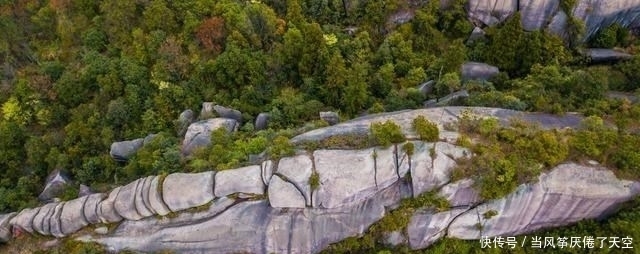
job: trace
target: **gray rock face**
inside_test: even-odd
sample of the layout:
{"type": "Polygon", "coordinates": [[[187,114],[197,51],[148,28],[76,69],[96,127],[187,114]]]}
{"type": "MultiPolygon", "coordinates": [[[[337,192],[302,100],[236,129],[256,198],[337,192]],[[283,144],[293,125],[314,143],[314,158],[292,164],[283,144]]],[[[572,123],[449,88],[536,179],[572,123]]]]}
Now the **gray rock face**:
{"type": "Polygon", "coordinates": [[[325,121],[330,125],[334,125],[340,122],[340,118],[338,114],[335,112],[329,111],[325,111],[327,112],[320,112],[319,114],[321,119],[325,121]]]}
{"type": "Polygon", "coordinates": [[[148,196],[150,208],[157,214],[161,216],[164,216],[170,213],[171,211],[164,202],[162,195],[162,193],[160,193],[159,186],[160,177],[152,177],[148,196]]]}
{"type": "Polygon", "coordinates": [[[83,208],[84,216],[89,223],[92,224],[96,224],[101,223],[101,220],[98,211],[100,202],[107,197],[105,194],[101,193],[95,193],[97,194],[92,194],[87,196],[87,199],[85,203],[83,208]]]}
{"type": "Polygon", "coordinates": [[[350,205],[337,209],[280,209],[270,207],[266,201],[246,201],[224,207],[224,212],[213,208],[206,212],[191,215],[182,213],[179,218],[162,220],[151,218],[139,221],[126,221],[120,224],[113,234],[105,236],[83,236],[80,240],[93,241],[107,245],[112,252],[127,249],[146,252],[151,252],[169,249],[181,253],[203,253],[213,249],[217,253],[317,253],[331,244],[350,236],[360,236],[370,225],[384,216],[386,207],[396,204],[409,193],[405,185],[395,184],[360,203],[350,205]],[[183,216],[194,216],[187,218],[180,218],[183,216]]]}
{"type": "Polygon", "coordinates": [[[11,213],[7,214],[1,214],[0,217],[0,243],[9,242],[12,238],[12,234],[10,226],[10,220],[18,213],[11,213]]]}
{"type": "Polygon", "coordinates": [[[118,195],[120,191],[121,187],[117,187],[112,190],[109,194],[107,198],[101,201],[96,209],[98,216],[103,223],[114,223],[119,222],[124,218],[118,213],[114,207],[114,204],[118,195]]]}
{"type": "Polygon", "coordinates": [[[241,125],[243,121],[242,117],[242,113],[240,111],[233,109],[224,107],[219,105],[215,105],[213,108],[218,115],[223,118],[233,119],[241,125]]]}
{"type": "Polygon", "coordinates": [[[265,187],[262,178],[262,171],[260,166],[255,165],[241,168],[221,171],[216,173],[215,178],[215,196],[222,197],[236,193],[240,193],[260,195],[264,194],[265,187]]]}
{"type": "Polygon", "coordinates": [[[78,196],[81,197],[90,195],[94,193],[89,187],[83,184],[82,183],[79,187],[79,191],[78,196]]]}
{"type": "Polygon", "coordinates": [[[34,218],[37,214],[41,208],[37,207],[39,208],[32,208],[34,209],[28,208],[23,210],[15,216],[16,217],[11,218],[9,222],[12,227],[18,227],[23,230],[29,233],[33,233],[34,232],[32,224],[34,218]]]}
{"type": "Polygon", "coordinates": [[[518,7],[518,0],[469,0],[468,2],[469,12],[467,13],[469,18],[476,24],[483,24],[487,26],[492,26],[502,22],[515,13],[518,7]]]}
{"type": "Polygon", "coordinates": [[[297,189],[301,191],[306,201],[305,200],[306,205],[311,206],[311,189],[309,181],[313,171],[313,163],[311,159],[308,155],[300,155],[296,156],[283,158],[279,161],[278,165],[277,174],[281,175],[289,182],[294,185],[297,189]]]}
{"type": "Polygon", "coordinates": [[[49,221],[54,212],[56,207],[59,203],[50,203],[41,207],[37,214],[33,217],[32,226],[34,231],[42,235],[50,235],[50,226],[49,221]]]}
{"type": "Polygon", "coordinates": [[[115,210],[119,215],[128,220],[139,220],[145,217],[139,213],[136,207],[136,198],[138,186],[142,179],[138,179],[120,188],[119,193],[118,193],[113,205],[115,210]]]}
{"type": "Polygon", "coordinates": [[[126,161],[138,151],[143,146],[144,140],[142,137],[137,139],[112,143],[110,150],[110,154],[113,159],[119,161],[126,161]]]}
{"type": "Polygon", "coordinates": [[[620,60],[632,59],[633,55],[611,49],[593,48],[585,50],[584,54],[590,58],[592,63],[613,62],[622,61],[620,60]]]}
{"type": "Polygon", "coordinates": [[[451,207],[462,207],[466,206],[469,207],[475,204],[478,204],[481,200],[480,196],[477,190],[473,189],[473,180],[469,179],[464,179],[454,183],[448,184],[442,187],[438,194],[443,197],[444,197],[448,200],[451,207]]]}
{"type": "Polygon", "coordinates": [[[272,176],[273,176],[273,170],[274,164],[271,160],[267,160],[261,163],[261,168],[262,180],[265,185],[268,185],[272,176]]]}
{"type": "Polygon", "coordinates": [[[162,198],[169,209],[174,212],[203,205],[213,200],[214,198],[213,190],[214,186],[214,178],[212,172],[204,172],[202,173],[194,173],[190,174],[184,173],[176,173],[168,175],[163,182],[162,198]]]}
{"type": "Polygon", "coordinates": [[[195,114],[194,113],[191,109],[188,109],[180,113],[178,120],[177,119],[178,127],[178,136],[183,136],[186,132],[187,129],[190,124],[194,122],[195,118],[195,114]]]}
{"type": "Polygon", "coordinates": [[[601,168],[583,166],[569,163],[557,166],[551,173],[540,175],[538,183],[520,186],[517,191],[504,198],[485,203],[465,213],[454,220],[448,230],[448,235],[455,238],[466,239],[480,239],[481,234],[476,224],[480,223],[482,227],[482,236],[515,235],[529,233],[542,228],[557,227],[576,222],[583,219],[596,218],[609,214],[622,203],[638,195],[640,190],[634,188],[635,183],[624,180],[618,180],[612,172],[601,168]],[[496,211],[497,215],[488,219],[478,215],[482,215],[489,211],[496,211]]]}
{"type": "Polygon", "coordinates": [[[405,176],[398,171],[398,157],[396,151],[400,152],[402,146],[398,145],[393,145],[388,148],[377,148],[374,150],[375,152],[374,160],[375,164],[375,178],[374,178],[376,189],[383,189],[389,186],[398,181],[400,177],[405,176]]]}
{"type": "Polygon", "coordinates": [[[449,182],[450,178],[451,170],[457,165],[455,160],[464,156],[468,153],[467,149],[455,146],[447,143],[439,142],[434,144],[424,143],[417,143],[416,146],[414,157],[411,161],[411,172],[414,198],[422,193],[433,190],[449,182]]]}
{"type": "Polygon", "coordinates": [[[559,9],[559,1],[555,0],[519,0],[519,9],[521,13],[521,17],[522,25],[525,30],[531,31],[543,28],[547,25],[555,14],[559,9]]]}
{"type": "Polygon", "coordinates": [[[254,127],[256,131],[263,130],[267,129],[270,118],[270,114],[268,113],[260,113],[256,118],[254,127]]]}
{"type": "Polygon", "coordinates": [[[89,224],[84,215],[84,205],[88,198],[88,196],[83,197],[79,198],[66,202],[62,209],[61,214],[59,219],[60,223],[61,233],[64,235],[68,235],[73,233],[81,229],[89,224]]]}
{"type": "Polygon", "coordinates": [[[374,159],[373,156],[373,149],[366,149],[364,150],[316,150],[313,154],[315,161],[316,172],[319,174],[320,182],[320,186],[313,196],[313,203],[314,207],[325,208],[334,208],[342,206],[349,203],[360,202],[374,194],[376,189],[374,159]]]}
{"type": "Polygon", "coordinates": [[[430,94],[432,92],[436,82],[433,80],[431,80],[424,83],[423,83],[418,86],[418,91],[419,89],[420,93],[426,96],[430,94]]]}
{"type": "Polygon", "coordinates": [[[573,16],[574,16],[584,21],[585,25],[585,36],[588,38],[596,34],[601,29],[607,28],[614,23],[618,23],[625,27],[630,27],[640,19],[640,3],[636,0],[619,0],[615,1],[599,0],[579,0],[573,10],[573,16]]]}
{"type": "Polygon", "coordinates": [[[56,237],[60,238],[65,236],[62,231],[62,224],[60,219],[64,205],[67,203],[63,202],[59,202],[61,203],[57,203],[56,207],[53,209],[53,213],[49,219],[50,233],[52,235],[56,237]]]}
{"type": "Polygon", "coordinates": [[[499,69],[496,67],[485,63],[473,62],[467,62],[462,65],[461,70],[461,78],[464,80],[487,80],[499,73],[499,69]]]}
{"type": "Polygon", "coordinates": [[[561,10],[559,10],[553,17],[549,25],[548,26],[548,30],[552,33],[564,38],[567,36],[566,28],[568,19],[569,18],[565,12],[561,10]]]}
{"type": "Polygon", "coordinates": [[[215,112],[213,108],[214,104],[211,102],[203,102],[202,104],[202,108],[199,117],[200,120],[205,120],[211,118],[215,116],[214,112],[215,112]]]}
{"type": "Polygon", "coordinates": [[[448,211],[436,213],[432,210],[423,210],[415,213],[411,218],[407,228],[409,239],[409,244],[412,249],[421,249],[426,248],[445,235],[447,228],[453,219],[469,209],[461,208],[448,211]]]}
{"type": "Polygon", "coordinates": [[[270,206],[276,208],[302,208],[306,207],[306,203],[305,198],[300,190],[295,186],[291,183],[283,180],[278,176],[274,176],[269,183],[268,187],[269,201],[270,206]]]}
{"type": "Polygon", "coordinates": [[[63,193],[65,188],[70,182],[69,177],[60,170],[58,169],[51,172],[47,177],[45,182],[45,186],[43,190],[38,197],[39,200],[43,202],[49,202],[63,193]]]}
{"type": "Polygon", "coordinates": [[[211,133],[215,130],[223,127],[226,131],[231,132],[236,131],[238,127],[238,123],[234,119],[218,118],[210,119],[201,121],[191,124],[188,128],[183,141],[183,145],[182,150],[184,154],[190,154],[196,148],[209,146],[211,143],[211,133]]]}

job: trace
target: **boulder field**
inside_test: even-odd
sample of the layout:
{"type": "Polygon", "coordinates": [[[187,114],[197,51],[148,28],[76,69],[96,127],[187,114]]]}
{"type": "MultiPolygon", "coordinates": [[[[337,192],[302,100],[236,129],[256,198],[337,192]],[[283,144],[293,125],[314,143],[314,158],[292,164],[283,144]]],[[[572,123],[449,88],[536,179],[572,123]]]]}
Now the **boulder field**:
{"type": "Polygon", "coordinates": [[[611,171],[598,166],[565,162],[538,177],[538,181],[522,185],[511,194],[497,200],[481,200],[470,179],[451,182],[451,173],[460,158],[474,156],[468,149],[454,145],[457,132],[444,130],[464,115],[471,114],[478,117],[496,117],[505,123],[514,117],[549,128],[576,127],[581,119],[576,115],[553,116],[489,108],[445,107],[404,111],[367,116],[305,133],[294,138],[295,143],[324,139],[336,135],[368,133],[371,123],[391,120],[400,125],[415,149],[409,155],[400,148],[405,144],[349,150],[322,149],[311,151],[300,151],[294,156],[273,160],[266,160],[258,164],[235,169],[197,173],[176,173],[165,176],[148,176],[114,189],[109,193],[96,193],[69,201],[59,202],[0,216],[0,240],[9,241],[14,231],[59,237],[66,237],[103,244],[111,251],[130,250],[145,252],[171,250],[180,253],[318,253],[334,242],[363,235],[370,226],[398,207],[402,199],[417,196],[426,192],[435,192],[449,201],[449,210],[420,209],[412,215],[405,231],[389,232],[389,243],[407,243],[413,249],[424,249],[443,237],[466,239],[479,239],[483,236],[512,236],[529,233],[539,229],[561,226],[581,220],[606,216],[614,212],[622,203],[640,195],[640,183],[617,179],[611,171]],[[440,126],[440,142],[425,142],[417,140],[411,128],[411,120],[421,115],[440,126]],[[115,228],[103,234],[96,234],[83,230],[88,224],[119,223],[115,228]],[[493,216],[477,216],[491,212],[493,216]]]}

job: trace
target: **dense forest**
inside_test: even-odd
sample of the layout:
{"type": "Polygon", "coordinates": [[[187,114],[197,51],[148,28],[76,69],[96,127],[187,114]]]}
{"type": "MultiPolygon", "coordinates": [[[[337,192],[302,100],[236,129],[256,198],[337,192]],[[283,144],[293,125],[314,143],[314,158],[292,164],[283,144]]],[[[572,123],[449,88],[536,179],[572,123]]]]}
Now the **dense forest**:
{"type": "MultiPolygon", "coordinates": [[[[302,130],[325,124],[318,121],[318,111],[333,110],[346,119],[366,114],[424,107],[422,102],[465,89],[471,94],[460,105],[485,106],[554,113],[581,112],[597,123],[572,136],[571,151],[599,160],[626,175],[637,179],[640,174],[640,155],[637,151],[640,105],[629,100],[610,98],[609,91],[617,91],[631,96],[640,94],[640,42],[637,34],[617,24],[603,28],[593,37],[585,39],[581,20],[571,18],[565,35],[559,36],[543,30],[527,32],[523,29],[518,12],[499,26],[483,28],[487,34],[479,39],[467,40],[475,26],[465,17],[465,0],[456,0],[441,9],[439,1],[407,1],[401,0],[359,1],[347,6],[344,1],[286,0],[187,0],[183,1],[149,0],[124,1],[116,0],[0,0],[0,213],[36,206],[38,195],[49,172],[59,169],[69,173],[77,184],[85,184],[100,192],[144,175],[232,168],[247,162],[249,155],[268,149],[275,157],[291,153],[287,138],[302,130]],[[213,145],[185,159],[180,153],[177,116],[186,109],[198,111],[205,100],[240,110],[245,124],[231,137],[223,132],[212,134],[213,145]],[[126,163],[114,161],[108,154],[112,142],[144,137],[151,133],[160,134],[126,163]],[[635,55],[632,59],[605,65],[594,65],[580,52],[588,47],[617,48],[635,55]],[[488,81],[469,81],[461,78],[460,67],[466,61],[484,62],[499,67],[500,74],[488,81]],[[270,130],[256,132],[252,123],[260,112],[271,113],[270,130]],[[428,80],[436,81],[433,91],[425,96],[417,87],[428,80]],[[408,12],[414,16],[409,21],[400,18],[408,12]]],[[[498,132],[487,132],[485,136],[505,140],[498,132]]],[[[72,186],[65,195],[72,199],[77,186],[72,186]]],[[[562,8],[571,8],[575,1],[562,1],[562,8]]],[[[550,165],[558,162],[557,158],[548,158],[550,165]]],[[[517,163],[506,159],[512,169],[517,163]]],[[[637,213],[637,207],[627,213],[637,213]]]]}

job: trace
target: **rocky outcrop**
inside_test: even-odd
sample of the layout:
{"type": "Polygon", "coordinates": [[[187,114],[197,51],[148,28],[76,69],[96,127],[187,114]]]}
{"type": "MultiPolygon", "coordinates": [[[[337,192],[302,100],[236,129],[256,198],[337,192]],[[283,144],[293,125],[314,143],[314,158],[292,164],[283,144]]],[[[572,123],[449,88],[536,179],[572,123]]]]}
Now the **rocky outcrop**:
{"type": "Polygon", "coordinates": [[[469,10],[467,14],[470,20],[477,25],[483,24],[481,25],[491,26],[496,25],[504,21],[516,12],[518,8],[518,0],[469,0],[467,4],[469,10]]]}
{"type": "Polygon", "coordinates": [[[591,60],[591,63],[614,62],[630,59],[634,56],[632,55],[611,49],[594,48],[590,48],[585,50],[584,54],[591,60]]]}
{"type": "Polygon", "coordinates": [[[65,188],[70,182],[70,178],[65,173],[58,169],[51,172],[47,177],[45,182],[45,186],[42,192],[39,194],[38,199],[43,202],[51,202],[55,198],[56,198],[63,193],[65,188]]]}
{"type": "Polygon", "coordinates": [[[538,183],[522,185],[513,193],[504,198],[484,203],[456,218],[448,228],[448,236],[461,239],[479,239],[483,236],[502,236],[526,234],[542,228],[558,227],[585,219],[600,218],[615,211],[621,203],[627,201],[640,194],[640,183],[622,180],[618,180],[611,171],[601,168],[596,168],[570,163],[558,166],[549,173],[540,175],[538,183]],[[496,216],[486,216],[491,210],[496,216]]]}
{"type": "Polygon", "coordinates": [[[219,117],[224,118],[232,119],[236,121],[240,125],[241,125],[243,121],[241,112],[237,110],[225,107],[219,105],[215,105],[213,108],[218,115],[219,117]]]}
{"type": "Polygon", "coordinates": [[[187,129],[190,124],[194,122],[195,118],[194,112],[190,109],[188,109],[180,113],[178,120],[177,119],[178,132],[178,136],[183,136],[186,132],[187,129]]]}
{"type": "Polygon", "coordinates": [[[15,213],[8,213],[10,214],[6,214],[0,215],[0,243],[6,242],[10,240],[12,238],[11,236],[12,232],[10,230],[10,226],[9,221],[17,214],[15,213]]]}
{"type": "Polygon", "coordinates": [[[461,70],[461,78],[464,80],[487,80],[499,73],[499,69],[497,67],[489,65],[484,63],[474,62],[467,62],[462,65],[461,70]]]}
{"type": "Polygon", "coordinates": [[[222,128],[229,132],[236,131],[238,127],[238,123],[236,120],[224,118],[214,118],[193,123],[188,128],[183,141],[182,150],[183,154],[189,154],[195,150],[196,148],[209,146],[211,143],[211,133],[217,129],[222,128]]]}
{"type": "Polygon", "coordinates": [[[138,151],[143,146],[144,140],[142,137],[137,139],[111,143],[110,151],[110,155],[114,160],[121,161],[126,161],[138,151]]]}
{"type": "MultiPolygon", "coordinates": [[[[279,161],[276,173],[282,180],[285,180],[292,184],[299,192],[303,197],[307,206],[311,206],[311,200],[312,192],[309,180],[313,172],[314,168],[313,162],[308,155],[299,155],[297,156],[283,158],[279,161]]],[[[274,197],[278,199],[277,191],[274,197]]]]}
{"type": "Polygon", "coordinates": [[[559,0],[519,0],[519,9],[521,16],[522,25],[525,30],[531,31],[543,28],[550,22],[554,15],[559,9],[559,0]]]}
{"type": "Polygon", "coordinates": [[[204,172],[195,174],[177,173],[171,174],[166,177],[162,185],[162,199],[168,208],[172,211],[178,211],[194,207],[197,207],[208,203],[214,199],[214,175],[210,172],[204,172]]]}
{"type": "Polygon", "coordinates": [[[238,193],[253,195],[260,195],[264,194],[265,187],[262,178],[262,171],[260,166],[255,165],[231,170],[226,170],[215,173],[215,180],[216,184],[215,189],[215,196],[219,197],[223,197],[231,194],[238,193]]]}
{"type": "Polygon", "coordinates": [[[329,111],[325,111],[327,112],[321,112],[319,113],[320,119],[324,120],[326,122],[330,125],[334,125],[340,122],[340,118],[338,114],[335,112],[329,111]]]}

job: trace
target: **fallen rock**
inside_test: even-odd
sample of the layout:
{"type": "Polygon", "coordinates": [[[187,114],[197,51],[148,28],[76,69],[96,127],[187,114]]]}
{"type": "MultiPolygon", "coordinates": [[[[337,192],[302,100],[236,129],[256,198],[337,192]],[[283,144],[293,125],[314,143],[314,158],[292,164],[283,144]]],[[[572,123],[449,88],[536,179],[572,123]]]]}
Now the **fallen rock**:
{"type": "Polygon", "coordinates": [[[182,152],[185,154],[189,154],[195,150],[196,148],[209,146],[211,143],[211,133],[215,130],[220,128],[224,128],[227,132],[232,132],[236,131],[238,127],[238,123],[234,119],[218,118],[211,119],[205,120],[194,123],[189,126],[184,138],[183,143],[182,152]]]}
{"type": "Polygon", "coordinates": [[[111,191],[106,199],[102,200],[99,204],[97,208],[97,212],[98,216],[102,222],[106,224],[119,222],[123,219],[121,215],[117,212],[114,206],[115,201],[122,187],[117,187],[111,191]]]}
{"type": "Polygon", "coordinates": [[[217,172],[215,175],[215,197],[222,197],[236,193],[240,193],[260,195],[264,194],[265,187],[262,178],[262,171],[260,166],[254,165],[235,169],[225,170],[217,172]]]}
{"type": "Polygon", "coordinates": [[[79,189],[79,191],[78,196],[81,197],[90,195],[94,193],[89,187],[83,184],[80,184],[79,189]]]}
{"type": "Polygon", "coordinates": [[[0,243],[8,242],[12,239],[12,235],[11,231],[10,220],[18,213],[13,213],[5,214],[1,214],[0,217],[0,243]]]}
{"type": "Polygon", "coordinates": [[[467,14],[474,24],[482,24],[486,26],[493,26],[505,21],[505,20],[516,12],[518,7],[518,0],[469,0],[467,4],[468,7],[467,14]]]}
{"type": "Polygon", "coordinates": [[[16,217],[11,218],[9,222],[12,227],[18,227],[23,230],[29,233],[33,233],[34,232],[33,227],[33,221],[35,216],[36,216],[40,209],[40,207],[36,207],[38,208],[28,208],[23,210],[15,216],[16,217]]]}
{"type": "Polygon", "coordinates": [[[473,62],[467,62],[462,65],[461,70],[461,76],[462,80],[487,80],[495,76],[499,73],[499,69],[496,67],[485,63],[473,62]]]}
{"type": "Polygon", "coordinates": [[[434,210],[421,210],[415,213],[411,218],[407,227],[407,231],[409,238],[409,242],[410,248],[416,250],[426,248],[444,236],[450,223],[459,215],[468,210],[469,209],[464,208],[460,209],[455,209],[448,211],[436,213],[434,210]]]}
{"type": "Polygon", "coordinates": [[[313,163],[311,159],[308,155],[304,154],[291,157],[287,157],[280,159],[278,165],[277,174],[283,176],[285,180],[294,185],[297,189],[301,191],[307,205],[311,206],[311,188],[309,180],[312,174],[313,170],[313,163]]]}
{"type": "Polygon", "coordinates": [[[505,197],[482,204],[456,218],[449,227],[447,236],[462,239],[480,239],[481,235],[487,237],[525,234],[544,228],[549,228],[567,225],[584,219],[601,218],[613,212],[622,203],[631,199],[640,194],[640,183],[623,180],[618,180],[612,172],[603,168],[584,166],[572,163],[556,166],[551,172],[540,175],[538,183],[521,185],[517,190],[505,197]],[[491,211],[496,216],[485,216],[491,211]],[[477,225],[481,225],[480,229],[477,225]]]}
{"type": "Polygon", "coordinates": [[[326,112],[320,112],[319,114],[321,119],[328,123],[330,125],[334,125],[340,122],[340,118],[338,114],[336,112],[328,111],[326,112]]]}
{"type": "Polygon", "coordinates": [[[199,117],[200,120],[205,120],[211,118],[213,118],[215,115],[213,107],[215,105],[211,102],[203,102],[202,104],[202,108],[199,117]]]}
{"type": "Polygon", "coordinates": [[[375,171],[375,165],[373,155],[373,148],[361,150],[318,150],[314,151],[313,156],[315,160],[315,167],[320,179],[320,185],[313,195],[313,206],[319,208],[337,208],[352,203],[360,202],[372,196],[376,192],[375,171]]]}
{"type": "Polygon", "coordinates": [[[256,131],[263,130],[267,129],[270,118],[271,117],[269,113],[261,113],[256,117],[255,124],[255,129],[256,131]]]}
{"type": "Polygon", "coordinates": [[[201,173],[176,173],[168,175],[164,180],[163,184],[162,197],[164,202],[171,211],[175,212],[194,207],[197,207],[206,204],[214,199],[214,195],[213,191],[214,187],[214,178],[212,172],[205,172],[201,173]]]}
{"type": "Polygon", "coordinates": [[[110,150],[110,154],[113,159],[119,161],[128,161],[131,156],[132,156],[143,146],[144,140],[142,137],[137,139],[112,143],[110,150]]]}
{"type": "Polygon", "coordinates": [[[79,198],[73,200],[67,201],[63,207],[59,218],[60,224],[61,233],[64,235],[68,235],[76,232],[89,224],[84,215],[84,205],[88,198],[88,196],[83,197],[79,198]]]}
{"type": "Polygon", "coordinates": [[[274,176],[269,183],[268,187],[268,191],[269,203],[271,207],[280,208],[302,208],[306,207],[306,202],[302,192],[291,183],[283,180],[278,176],[274,176]]]}
{"type": "Polygon", "coordinates": [[[43,202],[49,202],[63,193],[65,188],[70,182],[70,178],[64,173],[59,169],[58,169],[51,172],[47,177],[45,182],[45,186],[42,192],[39,194],[38,199],[43,202]]]}
{"type": "Polygon", "coordinates": [[[136,208],[136,204],[135,200],[137,193],[138,186],[142,179],[138,179],[120,188],[119,192],[113,204],[114,209],[119,215],[128,220],[140,220],[146,216],[141,215],[136,208]]]}
{"type": "Polygon", "coordinates": [[[234,120],[240,125],[243,123],[242,114],[240,111],[222,106],[218,105],[216,105],[212,107],[218,115],[223,118],[233,119],[234,120]]]}
{"type": "Polygon", "coordinates": [[[584,54],[591,59],[592,63],[615,62],[631,59],[633,55],[618,51],[612,49],[596,48],[591,48],[585,50],[584,54]]]}
{"type": "Polygon", "coordinates": [[[178,131],[178,136],[184,136],[189,125],[194,122],[195,118],[194,112],[190,109],[188,109],[180,113],[177,121],[178,131]]]}
{"type": "Polygon", "coordinates": [[[100,202],[108,196],[102,193],[95,193],[97,194],[92,194],[87,196],[87,200],[84,204],[83,210],[84,216],[89,223],[92,224],[97,224],[102,222],[99,215],[98,210],[100,208],[99,204],[102,203],[100,202]]]}
{"type": "Polygon", "coordinates": [[[436,82],[434,80],[430,80],[426,82],[419,85],[418,88],[418,89],[422,95],[426,96],[432,93],[434,87],[436,82]]]}

